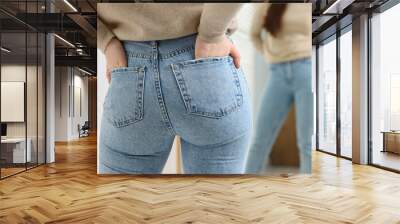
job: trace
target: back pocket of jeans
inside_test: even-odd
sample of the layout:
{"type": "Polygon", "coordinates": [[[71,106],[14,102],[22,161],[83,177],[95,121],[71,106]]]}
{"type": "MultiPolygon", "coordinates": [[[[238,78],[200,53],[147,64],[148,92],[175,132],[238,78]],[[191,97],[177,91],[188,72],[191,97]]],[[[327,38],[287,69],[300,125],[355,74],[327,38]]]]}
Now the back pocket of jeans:
{"type": "Polygon", "coordinates": [[[238,76],[238,72],[234,66],[232,58],[229,56],[225,57],[215,57],[203,59],[190,60],[174,64],[171,65],[178,85],[181,93],[182,98],[188,113],[201,116],[218,119],[223,117],[237,110],[243,104],[243,98],[241,90],[240,83],[238,76]]]}
{"type": "Polygon", "coordinates": [[[143,109],[145,72],[145,67],[129,67],[125,68],[116,68],[111,71],[111,81],[104,103],[104,116],[113,126],[118,128],[127,126],[143,119],[144,113],[143,109]]]}

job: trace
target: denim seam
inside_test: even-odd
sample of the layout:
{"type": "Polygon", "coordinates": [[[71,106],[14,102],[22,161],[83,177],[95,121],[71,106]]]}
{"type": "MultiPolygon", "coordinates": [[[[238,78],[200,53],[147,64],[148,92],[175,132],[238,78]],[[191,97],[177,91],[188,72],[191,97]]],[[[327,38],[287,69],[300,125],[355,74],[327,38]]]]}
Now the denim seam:
{"type": "Polygon", "coordinates": [[[113,168],[109,165],[107,164],[109,163],[101,162],[100,164],[108,169],[113,170],[111,171],[120,173],[123,171],[118,169],[113,168]]]}
{"type": "Polygon", "coordinates": [[[230,66],[232,70],[234,76],[234,80],[236,87],[237,91],[236,100],[239,108],[243,103],[243,95],[241,87],[240,82],[238,71],[234,66],[232,61],[230,61],[231,66],[230,66]]]}
{"type": "Polygon", "coordinates": [[[120,74],[126,72],[138,72],[142,70],[143,68],[144,67],[136,66],[134,67],[118,67],[111,69],[111,74],[115,75],[116,74],[120,74]]]}
{"type": "Polygon", "coordinates": [[[221,143],[212,144],[199,146],[197,144],[197,147],[202,148],[213,148],[222,146],[233,142],[250,133],[250,128],[246,130],[241,133],[237,136],[229,139],[221,143]]]}
{"type": "MultiPolygon", "coordinates": [[[[111,167],[108,163],[104,162],[102,162],[101,165],[102,165],[108,169],[119,174],[127,174],[136,175],[145,174],[142,172],[134,172],[128,171],[128,172],[124,170],[117,168],[111,167]]],[[[106,175],[111,173],[105,173],[106,175]]],[[[111,175],[113,174],[112,172],[111,175]]],[[[103,175],[102,173],[101,175],[103,175]]]]}
{"type": "Polygon", "coordinates": [[[134,154],[124,151],[115,149],[108,144],[102,143],[105,144],[107,147],[107,151],[111,151],[112,152],[120,155],[124,157],[128,157],[143,156],[151,156],[151,155],[163,152],[163,150],[155,151],[151,152],[151,154],[145,153],[147,154],[143,153],[134,153],[134,154]]]}
{"type": "Polygon", "coordinates": [[[136,102],[138,106],[137,107],[135,110],[135,116],[138,117],[139,120],[143,119],[144,114],[143,110],[144,106],[144,99],[143,101],[144,95],[144,90],[145,86],[144,82],[145,78],[145,68],[144,70],[140,70],[137,77],[137,93],[136,102]]]}
{"type": "Polygon", "coordinates": [[[190,46],[183,48],[174,50],[174,51],[164,54],[162,54],[160,55],[160,59],[166,59],[182,54],[186,52],[188,52],[192,50],[194,50],[194,46],[190,46]]]}
{"type": "MultiPolygon", "coordinates": [[[[156,90],[157,96],[157,100],[161,111],[161,115],[163,120],[164,125],[165,125],[172,135],[176,135],[175,131],[170,120],[168,115],[163,97],[162,88],[161,90],[160,76],[158,68],[158,60],[157,58],[158,52],[155,52],[154,55],[153,59],[154,59],[153,63],[154,75],[155,80],[154,81],[154,85],[156,90]]],[[[156,49],[156,48],[157,47],[153,48],[156,49]]]]}
{"type": "Polygon", "coordinates": [[[128,50],[127,52],[126,50],[127,57],[136,58],[151,59],[151,55],[149,55],[141,53],[136,53],[128,50]]]}
{"type": "Polygon", "coordinates": [[[181,73],[181,70],[175,65],[171,64],[171,67],[173,71],[175,79],[176,79],[178,86],[178,87],[180,90],[180,94],[181,96],[187,111],[189,111],[190,103],[191,100],[189,94],[187,93],[187,89],[186,84],[181,73]]]}
{"type": "Polygon", "coordinates": [[[230,56],[224,56],[222,57],[215,57],[203,58],[191,60],[186,61],[178,63],[181,65],[184,66],[193,66],[198,64],[201,63],[213,64],[221,62],[221,61],[232,62],[230,56]]]}

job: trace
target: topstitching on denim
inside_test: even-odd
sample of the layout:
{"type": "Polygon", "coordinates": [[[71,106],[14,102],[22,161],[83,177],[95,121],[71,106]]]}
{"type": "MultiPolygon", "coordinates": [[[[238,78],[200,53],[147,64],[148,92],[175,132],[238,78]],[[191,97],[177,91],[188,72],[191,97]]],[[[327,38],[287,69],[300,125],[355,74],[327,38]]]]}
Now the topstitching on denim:
{"type": "Polygon", "coordinates": [[[145,72],[145,66],[136,66],[134,67],[117,67],[112,69],[111,72],[114,75],[115,74],[127,72],[145,72]]]}
{"type": "MultiPolygon", "coordinates": [[[[194,46],[187,46],[185,47],[179,48],[165,53],[163,52],[159,52],[158,54],[158,58],[161,60],[168,59],[179,55],[184,53],[194,51],[194,46]]],[[[146,53],[142,52],[138,52],[133,50],[127,49],[128,50],[125,50],[127,58],[136,58],[149,59],[153,59],[153,54],[150,52],[146,53]]]]}
{"type": "Polygon", "coordinates": [[[243,95],[242,95],[240,83],[237,71],[233,65],[232,59],[229,57],[217,57],[215,58],[200,59],[185,61],[180,63],[170,64],[172,69],[180,91],[185,106],[188,112],[192,114],[196,114],[201,116],[210,118],[219,119],[239,109],[243,102],[243,95]],[[216,63],[222,61],[226,61],[230,66],[232,70],[233,78],[236,89],[236,101],[229,105],[216,111],[211,112],[192,104],[192,98],[190,93],[189,93],[183,73],[183,72],[187,66],[191,66],[203,63],[211,64],[216,63]]]}
{"type": "Polygon", "coordinates": [[[177,56],[184,53],[189,52],[194,50],[194,46],[188,46],[186,47],[180,48],[167,53],[160,53],[160,59],[166,59],[177,56]]]}
{"type": "Polygon", "coordinates": [[[136,58],[151,59],[151,55],[148,55],[143,53],[135,52],[131,50],[126,50],[126,56],[129,58],[136,58]]]}
{"type": "Polygon", "coordinates": [[[151,43],[153,50],[153,57],[151,63],[153,65],[154,77],[154,86],[156,90],[157,95],[157,99],[161,112],[162,119],[164,124],[170,132],[171,134],[176,135],[174,128],[173,128],[171,120],[170,120],[165,102],[161,85],[160,77],[159,62],[159,55],[158,42],[155,41],[151,43]]]}
{"type": "MultiPolygon", "coordinates": [[[[144,87],[145,73],[146,67],[130,67],[128,68],[117,68],[112,70],[112,79],[114,83],[121,80],[117,78],[129,78],[131,77],[126,75],[135,75],[134,79],[123,80],[124,82],[131,81],[136,85],[135,92],[136,90],[136,98],[132,99],[128,98],[127,100],[133,100],[136,102],[132,106],[133,108],[129,107],[125,114],[120,114],[110,113],[108,118],[113,125],[118,128],[125,127],[131,124],[143,119],[143,109],[144,87]]],[[[111,110],[115,110],[112,105],[106,106],[116,99],[112,99],[111,91],[109,91],[106,97],[111,99],[104,101],[105,108],[104,109],[106,113],[111,110]]],[[[119,88],[113,91],[123,92],[126,93],[126,91],[131,89],[119,88]]],[[[126,105],[131,105],[128,101],[126,105]]],[[[111,88],[115,88],[113,84],[111,88]]]]}

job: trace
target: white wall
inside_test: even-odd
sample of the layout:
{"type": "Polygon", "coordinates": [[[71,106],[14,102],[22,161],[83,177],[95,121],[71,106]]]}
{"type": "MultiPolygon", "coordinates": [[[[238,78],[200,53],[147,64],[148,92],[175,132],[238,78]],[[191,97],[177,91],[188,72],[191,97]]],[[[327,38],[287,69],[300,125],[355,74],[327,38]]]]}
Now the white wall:
{"type": "MultiPolygon", "coordinates": [[[[46,120],[46,128],[45,126],[46,134],[46,163],[50,163],[55,162],[55,40],[53,34],[50,33],[46,35],[46,74],[45,78],[46,88],[46,120]]],[[[50,12],[53,8],[49,1],[45,4],[50,7],[50,12]]]]}
{"type": "Polygon", "coordinates": [[[88,77],[81,76],[81,73],[76,74],[75,72],[74,79],[74,90],[73,94],[75,94],[76,95],[70,97],[74,99],[74,106],[72,109],[71,130],[70,136],[71,134],[72,138],[78,138],[79,136],[78,127],[77,129],[78,123],[81,127],[83,125],[85,121],[88,121],[88,77]],[[79,99],[79,95],[80,93],[80,98],[79,99]],[[79,94],[78,92],[79,90],[80,92],[79,94]]]}
{"type": "MultiPolygon", "coordinates": [[[[28,127],[28,137],[34,130],[36,135],[36,122],[37,118],[35,109],[37,107],[36,102],[37,102],[36,93],[36,88],[27,88],[27,107],[34,101],[34,105],[30,105],[34,108],[27,108],[27,122],[7,122],[8,126],[7,129],[7,133],[8,137],[25,137],[25,132],[26,124],[28,127]]],[[[27,83],[25,79],[27,75],[28,77],[29,86],[36,85],[36,81],[32,77],[34,74],[36,78],[36,67],[30,66],[25,67],[25,65],[11,64],[6,65],[1,65],[1,81],[8,82],[6,81],[14,82],[14,81],[27,83]]],[[[10,108],[1,108],[1,110],[6,110],[10,108]]],[[[21,109],[24,110],[24,108],[21,109]]]]}
{"type": "MultiPolygon", "coordinates": [[[[36,155],[39,154],[38,158],[40,163],[44,162],[44,136],[45,132],[44,127],[45,123],[44,118],[44,96],[43,81],[44,75],[40,67],[30,65],[26,66],[23,64],[3,64],[1,67],[2,82],[18,82],[25,84],[19,89],[14,89],[19,92],[14,94],[22,94],[21,98],[22,102],[11,101],[10,104],[19,104],[19,107],[12,107],[3,105],[3,102],[1,108],[2,112],[18,114],[22,119],[18,122],[5,122],[7,125],[7,138],[24,138],[26,135],[29,140],[32,158],[36,161],[36,155]],[[26,98],[24,101],[25,95],[25,89],[26,91],[26,98]],[[26,119],[23,117],[26,112],[26,119]]],[[[7,89],[2,88],[2,98],[11,98],[6,94],[13,94],[9,92],[3,92],[7,89]]]]}
{"type": "Polygon", "coordinates": [[[56,67],[55,72],[55,122],[55,141],[67,141],[79,138],[78,124],[83,125],[88,119],[88,78],[81,72],[75,68],[69,67],[56,67]],[[80,113],[79,108],[81,104],[82,113],[80,113]],[[82,97],[76,97],[80,94],[82,97]],[[77,93],[79,89],[80,93],[77,93]]]}
{"type": "Polygon", "coordinates": [[[25,82],[7,82],[1,81],[1,108],[5,108],[1,110],[1,122],[24,122],[24,118],[25,86],[25,82]]]}
{"type": "Polygon", "coordinates": [[[68,141],[68,127],[67,123],[68,111],[68,97],[69,99],[68,92],[69,79],[68,75],[63,75],[68,73],[68,67],[56,67],[55,70],[55,141],[68,141]]]}
{"type": "MultiPolygon", "coordinates": [[[[28,66],[28,68],[25,67],[25,65],[11,64],[7,64],[9,65],[2,65],[1,68],[1,81],[4,82],[10,81],[11,82],[17,81],[18,82],[22,82],[26,83],[25,77],[26,75],[26,69],[31,70],[32,68],[28,66]]],[[[24,137],[25,135],[25,122],[10,122],[12,123],[8,123],[8,132],[8,136],[17,137],[24,137]]],[[[1,110],[6,110],[9,108],[1,108],[1,110]]],[[[21,109],[24,111],[24,108],[21,109]]],[[[32,73],[27,73],[30,74],[32,73]]],[[[3,95],[2,98],[4,97],[3,95]]]]}

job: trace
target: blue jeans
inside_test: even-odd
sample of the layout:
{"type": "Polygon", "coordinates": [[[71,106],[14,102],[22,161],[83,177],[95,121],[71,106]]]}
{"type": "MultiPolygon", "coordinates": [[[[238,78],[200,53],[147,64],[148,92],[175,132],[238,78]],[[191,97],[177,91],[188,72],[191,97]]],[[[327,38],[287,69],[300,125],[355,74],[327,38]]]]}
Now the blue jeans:
{"type": "Polygon", "coordinates": [[[247,84],[242,70],[235,68],[231,57],[217,57],[194,60],[194,50],[196,35],[176,39],[157,41],[136,42],[128,41],[123,43],[128,59],[128,67],[112,69],[111,82],[105,100],[101,128],[99,150],[99,170],[101,174],[156,174],[161,173],[169,155],[174,138],[178,135],[181,139],[181,149],[184,174],[232,174],[243,173],[245,168],[245,158],[247,154],[252,123],[250,102],[247,84]]]}
{"type": "Polygon", "coordinates": [[[271,64],[269,80],[264,90],[256,122],[255,134],[253,137],[247,160],[246,169],[246,173],[258,173],[263,171],[266,157],[268,159],[273,145],[282,126],[293,103],[295,104],[296,118],[296,123],[297,145],[299,149],[300,165],[300,173],[311,173],[311,155],[313,123],[313,98],[311,82],[312,82],[311,59],[307,58],[288,62],[271,64]]]}

